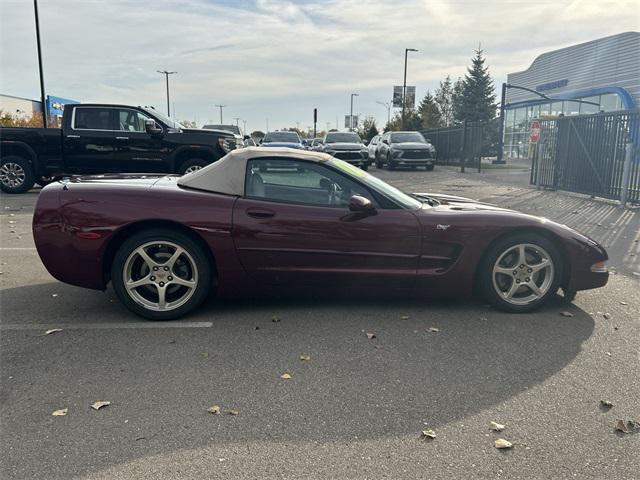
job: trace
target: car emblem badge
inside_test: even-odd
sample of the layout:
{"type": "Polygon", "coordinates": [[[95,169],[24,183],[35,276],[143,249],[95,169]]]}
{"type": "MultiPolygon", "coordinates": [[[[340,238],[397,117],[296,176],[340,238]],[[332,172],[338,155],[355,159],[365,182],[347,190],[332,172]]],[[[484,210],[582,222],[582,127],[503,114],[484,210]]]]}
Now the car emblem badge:
{"type": "Polygon", "coordinates": [[[438,223],[436,228],[439,230],[446,230],[451,226],[449,225],[439,224],[438,223]]]}

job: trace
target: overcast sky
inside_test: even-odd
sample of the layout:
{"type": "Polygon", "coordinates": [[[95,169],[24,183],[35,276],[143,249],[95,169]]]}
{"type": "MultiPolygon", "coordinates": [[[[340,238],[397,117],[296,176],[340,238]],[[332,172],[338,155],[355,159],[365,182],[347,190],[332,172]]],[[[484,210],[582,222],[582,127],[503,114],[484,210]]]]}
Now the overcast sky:
{"type": "MultiPolygon", "coordinates": [[[[349,111],[350,93],[356,92],[354,113],[375,116],[383,126],[386,119],[386,109],[375,102],[390,100],[393,84],[402,85],[404,47],[420,49],[409,57],[408,84],[417,85],[418,99],[448,74],[455,78],[462,75],[480,41],[496,84],[503,82],[507,73],[526,69],[539,53],[625,31],[640,29],[637,0],[595,1],[534,0],[522,1],[315,0],[290,1],[282,0],[137,0],[133,1],[39,0],[46,88],[48,94],[84,101],[149,105],[166,111],[164,78],[156,70],[174,70],[180,73],[171,77],[171,97],[178,119],[196,120],[199,125],[220,119],[214,104],[226,104],[223,121],[236,123],[233,117],[246,118],[248,130],[265,129],[268,117],[270,129],[312,125],[312,108],[319,107],[319,128],[334,127],[338,116],[341,125],[349,111]]],[[[39,89],[32,0],[0,0],[0,93],[38,99],[39,89]]]]}

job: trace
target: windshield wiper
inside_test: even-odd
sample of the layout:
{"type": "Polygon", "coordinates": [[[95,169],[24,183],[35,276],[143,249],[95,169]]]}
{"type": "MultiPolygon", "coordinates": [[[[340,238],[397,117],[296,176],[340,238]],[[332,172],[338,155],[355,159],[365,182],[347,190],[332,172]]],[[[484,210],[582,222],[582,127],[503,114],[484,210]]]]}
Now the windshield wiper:
{"type": "Polygon", "coordinates": [[[424,195],[418,195],[411,193],[407,194],[422,203],[425,203],[431,206],[436,206],[440,205],[440,202],[434,198],[424,195]]]}

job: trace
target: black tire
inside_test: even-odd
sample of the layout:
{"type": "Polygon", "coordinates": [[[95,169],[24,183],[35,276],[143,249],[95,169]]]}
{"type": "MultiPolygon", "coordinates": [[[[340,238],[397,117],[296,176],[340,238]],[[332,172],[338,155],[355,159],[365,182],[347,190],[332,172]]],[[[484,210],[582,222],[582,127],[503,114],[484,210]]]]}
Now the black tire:
{"type": "Polygon", "coordinates": [[[2,157],[0,164],[0,188],[3,192],[13,194],[23,193],[33,188],[36,181],[32,166],[26,158],[14,155],[2,157]]]}
{"type": "MultiPolygon", "coordinates": [[[[134,313],[150,320],[170,320],[179,318],[191,312],[202,304],[210,293],[213,275],[212,265],[204,249],[190,237],[180,232],[168,229],[149,229],[134,235],[123,243],[116,253],[111,266],[111,280],[116,294],[125,307],[134,313]],[[136,299],[126,290],[124,277],[125,269],[130,258],[139,247],[150,244],[149,249],[155,247],[154,243],[161,245],[166,245],[165,241],[184,249],[190,258],[182,257],[187,266],[192,259],[195,266],[195,273],[191,272],[195,279],[195,286],[190,296],[183,295],[184,303],[167,310],[157,310],[144,305],[140,299],[141,295],[136,299]]],[[[179,276],[172,267],[168,272],[156,274],[162,274],[167,282],[167,298],[170,304],[170,288],[174,289],[174,293],[180,292],[182,287],[174,284],[170,286],[171,275],[179,276]]],[[[141,292],[145,297],[159,291],[158,284],[138,287],[148,290],[141,292]]],[[[152,271],[148,267],[148,275],[153,275],[152,271]]],[[[147,263],[140,258],[143,264],[147,263]]],[[[155,254],[147,252],[151,256],[155,254]]]]}
{"type": "MultiPolygon", "coordinates": [[[[522,313],[534,311],[542,306],[555,296],[562,282],[564,271],[561,254],[553,242],[542,236],[535,234],[513,234],[500,240],[486,252],[479,266],[478,285],[485,299],[493,306],[504,311],[516,313],[522,313]],[[541,252],[545,252],[552,263],[550,270],[539,273],[533,273],[526,279],[522,279],[522,285],[516,288],[523,293],[520,299],[516,298],[511,301],[506,300],[506,295],[501,295],[494,284],[493,269],[501,255],[519,245],[531,245],[529,252],[530,256],[537,249],[541,252]],[[541,295],[534,299],[527,301],[526,293],[534,294],[533,290],[526,286],[525,280],[531,279],[535,282],[542,280],[541,276],[544,272],[545,277],[541,283],[544,287],[546,280],[546,275],[549,274],[549,281],[548,285],[541,295]],[[514,301],[527,302],[514,305],[514,301]],[[537,281],[533,276],[539,275],[537,281]]],[[[506,279],[512,275],[499,273],[501,280],[508,281],[510,286],[514,286],[516,275],[529,275],[526,269],[530,266],[527,258],[524,269],[520,270],[522,264],[507,267],[508,271],[512,269],[514,278],[506,279]]]]}
{"type": "Polygon", "coordinates": [[[434,169],[434,165],[428,165],[424,168],[426,168],[426,171],[433,171],[434,169]]]}
{"type": "Polygon", "coordinates": [[[394,161],[393,163],[389,157],[387,157],[387,163],[386,161],[387,169],[391,171],[396,169],[396,165],[394,161]]]}
{"type": "Polygon", "coordinates": [[[193,158],[184,161],[179,167],[178,172],[181,176],[191,172],[202,168],[210,164],[208,162],[199,158],[193,158]]]}

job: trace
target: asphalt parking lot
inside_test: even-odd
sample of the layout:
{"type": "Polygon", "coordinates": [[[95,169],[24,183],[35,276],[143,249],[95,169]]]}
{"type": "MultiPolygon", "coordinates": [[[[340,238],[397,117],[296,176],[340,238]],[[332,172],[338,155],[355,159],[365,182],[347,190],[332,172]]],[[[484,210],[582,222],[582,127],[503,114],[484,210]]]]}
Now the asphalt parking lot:
{"type": "Polygon", "coordinates": [[[579,293],[573,305],[554,304],[536,314],[507,315],[475,301],[431,303],[419,301],[349,298],[211,302],[184,321],[153,323],[136,318],[117,302],[114,293],[84,290],[56,282],[40,264],[29,230],[37,191],[20,196],[1,196],[0,269],[0,380],[0,477],[53,479],[206,478],[406,478],[459,479],[638,478],[640,470],[640,434],[614,431],[617,419],[640,421],[640,382],[639,378],[640,298],[640,210],[582,196],[529,189],[526,169],[499,169],[461,175],[454,169],[437,167],[435,172],[372,172],[406,190],[442,192],[466,196],[561,220],[606,244],[614,271],[606,288],[579,293]],[[498,437],[514,444],[510,451],[493,448],[498,437]],[[434,429],[436,439],[421,439],[421,430],[434,429]],[[500,434],[489,430],[491,421],[506,425],[500,434]],[[89,407],[96,401],[112,402],[98,411],[89,407]],[[220,405],[220,416],[206,412],[212,405],[220,405]],[[52,416],[52,412],[67,408],[66,416],[52,416]],[[601,408],[600,400],[611,401],[613,408],[601,408]]]}

